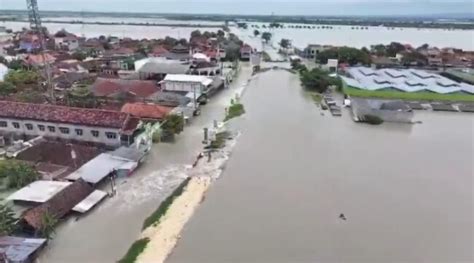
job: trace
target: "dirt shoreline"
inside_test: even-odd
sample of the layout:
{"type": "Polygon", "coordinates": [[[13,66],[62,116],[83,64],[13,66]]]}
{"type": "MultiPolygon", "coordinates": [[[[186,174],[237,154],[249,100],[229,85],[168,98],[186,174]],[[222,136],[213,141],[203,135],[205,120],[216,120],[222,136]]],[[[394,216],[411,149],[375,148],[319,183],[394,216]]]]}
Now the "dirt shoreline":
{"type": "Polygon", "coordinates": [[[212,182],[212,179],[208,177],[192,177],[184,191],[180,196],[175,199],[170,207],[158,224],[150,226],[143,231],[140,238],[149,238],[150,241],[143,252],[139,256],[136,261],[142,263],[153,263],[164,262],[168,256],[173,250],[177,243],[180,237],[180,233],[186,224],[191,218],[203,199],[212,182]]]}

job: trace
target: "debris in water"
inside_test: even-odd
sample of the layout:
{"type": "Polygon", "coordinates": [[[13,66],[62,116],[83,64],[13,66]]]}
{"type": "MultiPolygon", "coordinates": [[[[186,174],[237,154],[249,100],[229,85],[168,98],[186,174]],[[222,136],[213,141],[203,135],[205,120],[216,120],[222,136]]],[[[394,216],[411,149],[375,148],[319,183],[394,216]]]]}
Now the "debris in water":
{"type": "Polygon", "coordinates": [[[347,220],[347,219],[343,213],[341,213],[339,217],[341,219],[345,221],[347,220]]]}

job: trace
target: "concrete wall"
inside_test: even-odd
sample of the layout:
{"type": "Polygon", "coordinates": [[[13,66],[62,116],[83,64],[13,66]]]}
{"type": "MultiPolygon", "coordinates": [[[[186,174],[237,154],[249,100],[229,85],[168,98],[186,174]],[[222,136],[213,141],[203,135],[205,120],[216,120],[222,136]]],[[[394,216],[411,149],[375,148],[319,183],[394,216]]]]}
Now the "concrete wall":
{"type": "Polygon", "coordinates": [[[120,135],[119,133],[120,129],[82,126],[80,125],[62,124],[25,120],[18,120],[14,119],[0,118],[0,131],[6,133],[14,133],[24,135],[40,136],[62,138],[62,139],[92,142],[100,143],[112,146],[120,146],[120,135]],[[106,134],[107,132],[116,133],[116,138],[108,138],[106,134]],[[65,134],[61,132],[60,128],[69,128],[69,134],[65,134]],[[94,137],[91,131],[99,131],[99,137],[94,137]],[[76,134],[76,129],[82,129],[82,135],[76,134]],[[7,127],[2,127],[1,122],[7,122],[7,127]],[[19,128],[14,128],[13,123],[19,123],[19,128]],[[44,125],[45,129],[41,131],[38,125],[44,125]],[[26,124],[30,124],[33,126],[31,130],[28,129],[26,124]],[[54,127],[54,133],[49,130],[49,126],[54,127]]]}
{"type": "Polygon", "coordinates": [[[164,86],[165,90],[172,91],[181,91],[192,92],[196,89],[197,92],[203,93],[203,88],[201,83],[193,82],[181,82],[169,81],[165,81],[164,86]]]}

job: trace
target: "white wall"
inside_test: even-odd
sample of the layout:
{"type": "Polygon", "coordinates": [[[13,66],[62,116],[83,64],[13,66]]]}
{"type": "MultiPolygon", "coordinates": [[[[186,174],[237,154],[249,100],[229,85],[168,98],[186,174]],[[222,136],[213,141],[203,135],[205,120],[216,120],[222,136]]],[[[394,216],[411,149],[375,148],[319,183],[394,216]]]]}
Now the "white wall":
{"type": "Polygon", "coordinates": [[[0,118],[0,122],[5,121],[7,122],[7,127],[0,127],[0,132],[11,132],[19,134],[31,135],[35,136],[39,135],[47,137],[55,137],[72,140],[92,142],[101,143],[108,145],[116,146],[120,145],[120,129],[109,128],[91,127],[78,125],[66,124],[62,124],[25,120],[20,120],[4,118],[0,118]],[[106,132],[113,132],[117,135],[115,139],[110,139],[106,137],[106,132]],[[60,127],[69,128],[69,134],[63,134],[59,129],[60,127]],[[82,129],[83,132],[82,136],[77,135],[75,129],[82,129]],[[99,131],[99,137],[94,137],[90,131],[99,131]],[[33,130],[28,130],[25,124],[33,124],[33,130]],[[20,124],[20,128],[18,129],[14,128],[13,123],[16,122],[20,124]],[[49,132],[48,126],[55,127],[55,132],[49,132]],[[38,127],[38,125],[45,125],[45,130],[41,131],[38,127]]]}
{"type": "Polygon", "coordinates": [[[0,81],[3,81],[4,80],[4,76],[7,74],[8,70],[8,68],[4,65],[0,63],[0,81]]]}
{"type": "Polygon", "coordinates": [[[194,92],[194,90],[201,93],[203,92],[202,88],[202,84],[199,82],[181,82],[169,81],[165,81],[164,85],[164,89],[170,91],[179,91],[194,92]]]}

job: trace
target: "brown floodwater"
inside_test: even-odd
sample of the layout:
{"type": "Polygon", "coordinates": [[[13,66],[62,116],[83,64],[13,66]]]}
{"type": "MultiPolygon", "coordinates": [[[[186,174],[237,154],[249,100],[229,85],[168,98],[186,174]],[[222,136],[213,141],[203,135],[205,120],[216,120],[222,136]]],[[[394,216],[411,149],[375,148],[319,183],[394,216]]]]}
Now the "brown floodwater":
{"type": "MultiPolygon", "coordinates": [[[[186,126],[184,132],[178,136],[175,143],[163,143],[154,145],[146,161],[131,177],[118,180],[117,195],[107,199],[89,213],[81,217],[69,217],[67,221],[60,224],[54,237],[40,255],[39,262],[50,263],[102,263],[115,262],[122,257],[133,242],[139,237],[143,222],[160,204],[184,178],[193,173],[210,172],[209,176],[216,176],[220,173],[219,164],[223,160],[216,160],[209,164],[202,165],[202,171],[191,171],[190,167],[198,154],[202,149],[203,127],[211,127],[213,120],[223,120],[225,113],[225,109],[229,104],[231,99],[240,88],[246,84],[251,74],[251,68],[243,62],[239,76],[229,88],[222,91],[212,98],[210,102],[202,108],[202,115],[193,119],[190,124],[186,126]]],[[[105,190],[110,190],[106,186],[105,190]]]]}
{"type": "Polygon", "coordinates": [[[274,262],[473,262],[473,211],[474,115],[461,113],[416,112],[415,119],[424,122],[416,125],[398,124],[386,124],[375,126],[354,123],[346,110],[342,118],[334,118],[327,113],[323,116],[308,96],[301,90],[297,76],[284,71],[271,71],[257,76],[250,84],[243,99],[247,114],[234,123],[242,133],[222,176],[211,188],[205,200],[185,229],[175,250],[167,261],[171,263],[274,262]],[[346,216],[346,221],[339,219],[341,212],[346,216]]]}

